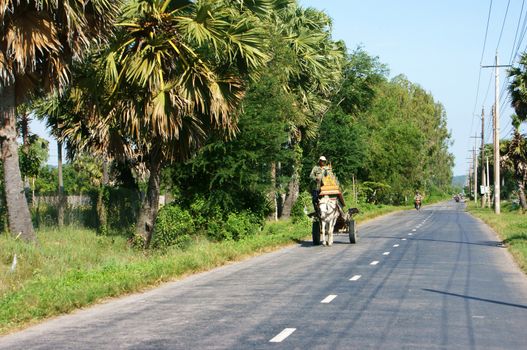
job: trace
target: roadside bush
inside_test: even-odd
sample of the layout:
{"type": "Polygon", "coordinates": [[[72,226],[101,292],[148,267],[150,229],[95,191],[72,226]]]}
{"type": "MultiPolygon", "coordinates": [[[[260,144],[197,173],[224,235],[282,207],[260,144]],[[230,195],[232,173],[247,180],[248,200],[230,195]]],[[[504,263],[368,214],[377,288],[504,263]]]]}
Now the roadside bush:
{"type": "Polygon", "coordinates": [[[210,238],[217,241],[226,240],[240,240],[244,238],[255,234],[259,230],[261,226],[259,218],[255,215],[248,212],[234,213],[228,213],[226,220],[222,220],[221,216],[217,216],[208,223],[207,233],[210,238]]]}
{"type": "Polygon", "coordinates": [[[293,223],[296,223],[308,220],[307,214],[304,212],[305,208],[309,212],[313,211],[313,208],[311,196],[307,191],[303,191],[299,196],[297,200],[294,204],[291,211],[291,215],[293,223]]]}
{"type": "Polygon", "coordinates": [[[156,222],[152,240],[152,247],[157,249],[162,248],[166,248],[172,246],[177,246],[181,248],[185,248],[189,246],[196,231],[194,222],[189,212],[176,205],[167,205],[160,209],[156,222]]]}

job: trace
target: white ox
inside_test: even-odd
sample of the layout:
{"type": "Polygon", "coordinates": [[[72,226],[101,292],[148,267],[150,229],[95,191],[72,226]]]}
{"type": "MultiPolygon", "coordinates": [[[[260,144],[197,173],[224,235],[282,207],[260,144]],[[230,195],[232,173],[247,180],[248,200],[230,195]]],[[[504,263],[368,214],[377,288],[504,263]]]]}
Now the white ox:
{"type": "Polygon", "coordinates": [[[330,246],[333,244],[333,233],[335,224],[340,214],[337,202],[337,198],[332,198],[328,196],[324,196],[319,200],[320,214],[321,227],[322,235],[322,244],[330,246]],[[328,240],[326,243],[326,228],[328,233],[328,240]]]}

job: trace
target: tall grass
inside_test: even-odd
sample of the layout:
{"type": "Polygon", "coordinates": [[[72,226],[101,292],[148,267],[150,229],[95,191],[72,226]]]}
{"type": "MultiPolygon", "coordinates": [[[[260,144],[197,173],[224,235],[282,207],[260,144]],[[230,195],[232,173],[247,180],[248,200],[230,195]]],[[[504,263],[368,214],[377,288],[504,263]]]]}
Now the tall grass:
{"type": "Polygon", "coordinates": [[[527,273],[527,214],[523,214],[519,208],[513,206],[509,203],[502,203],[501,215],[496,215],[492,209],[484,208],[478,208],[471,201],[467,207],[469,212],[475,216],[481,219],[496,231],[503,242],[509,250],[522,270],[527,273]]]}
{"type": "Polygon", "coordinates": [[[239,241],[226,241],[219,243],[212,243],[203,238],[196,238],[195,242],[187,250],[169,249],[162,252],[151,251],[147,252],[135,250],[129,247],[125,239],[118,237],[96,236],[94,231],[77,228],[69,228],[61,230],[46,229],[38,232],[38,245],[27,244],[4,235],[0,236],[0,334],[21,326],[44,318],[64,313],[93,303],[104,298],[140,291],[187,274],[206,270],[259,253],[268,251],[282,245],[291,243],[304,237],[311,231],[307,223],[292,224],[288,222],[271,223],[260,233],[239,241]],[[10,270],[15,253],[18,263],[14,271],[10,270]]]}

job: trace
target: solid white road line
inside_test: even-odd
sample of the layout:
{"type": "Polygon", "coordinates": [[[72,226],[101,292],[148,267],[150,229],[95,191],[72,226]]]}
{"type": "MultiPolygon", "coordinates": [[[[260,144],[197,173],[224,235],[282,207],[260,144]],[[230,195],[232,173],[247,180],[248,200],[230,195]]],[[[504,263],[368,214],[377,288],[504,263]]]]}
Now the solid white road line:
{"type": "Polygon", "coordinates": [[[378,261],[373,261],[369,264],[372,265],[376,265],[380,262],[378,261]]]}
{"type": "Polygon", "coordinates": [[[329,303],[337,297],[337,295],[328,295],[326,298],[321,301],[321,303],[327,303],[325,304],[329,303]]]}
{"type": "Polygon", "coordinates": [[[283,341],[284,340],[294,332],[296,331],[296,328],[285,328],[285,329],[269,341],[272,342],[278,343],[283,341]]]}
{"type": "Polygon", "coordinates": [[[399,244],[394,244],[393,247],[399,247],[399,244]]]}
{"type": "Polygon", "coordinates": [[[348,280],[352,281],[356,281],[360,279],[361,277],[361,275],[354,275],[353,277],[348,280]]]}
{"type": "Polygon", "coordinates": [[[391,253],[389,252],[384,252],[383,255],[388,255],[391,253]]]}

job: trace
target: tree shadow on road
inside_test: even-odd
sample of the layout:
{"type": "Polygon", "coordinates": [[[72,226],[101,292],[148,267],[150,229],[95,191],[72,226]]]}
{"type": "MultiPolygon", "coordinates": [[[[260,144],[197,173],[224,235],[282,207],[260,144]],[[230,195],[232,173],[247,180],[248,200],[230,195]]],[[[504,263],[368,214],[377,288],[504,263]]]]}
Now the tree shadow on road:
{"type": "Polygon", "coordinates": [[[423,290],[429,292],[441,294],[466,299],[479,301],[497,304],[507,306],[525,309],[527,309],[527,305],[516,304],[500,301],[482,298],[453,293],[442,291],[431,289],[425,288],[421,290],[423,290]]]}
{"type": "MultiPolygon", "coordinates": [[[[426,241],[444,243],[462,244],[473,245],[485,246],[494,247],[498,247],[503,248],[506,241],[500,242],[502,241],[483,241],[471,242],[455,241],[449,240],[429,239],[425,238],[407,237],[403,237],[409,240],[418,241],[426,241]]],[[[399,239],[402,237],[388,236],[367,236],[367,238],[372,238],[393,239],[399,239]]]]}

